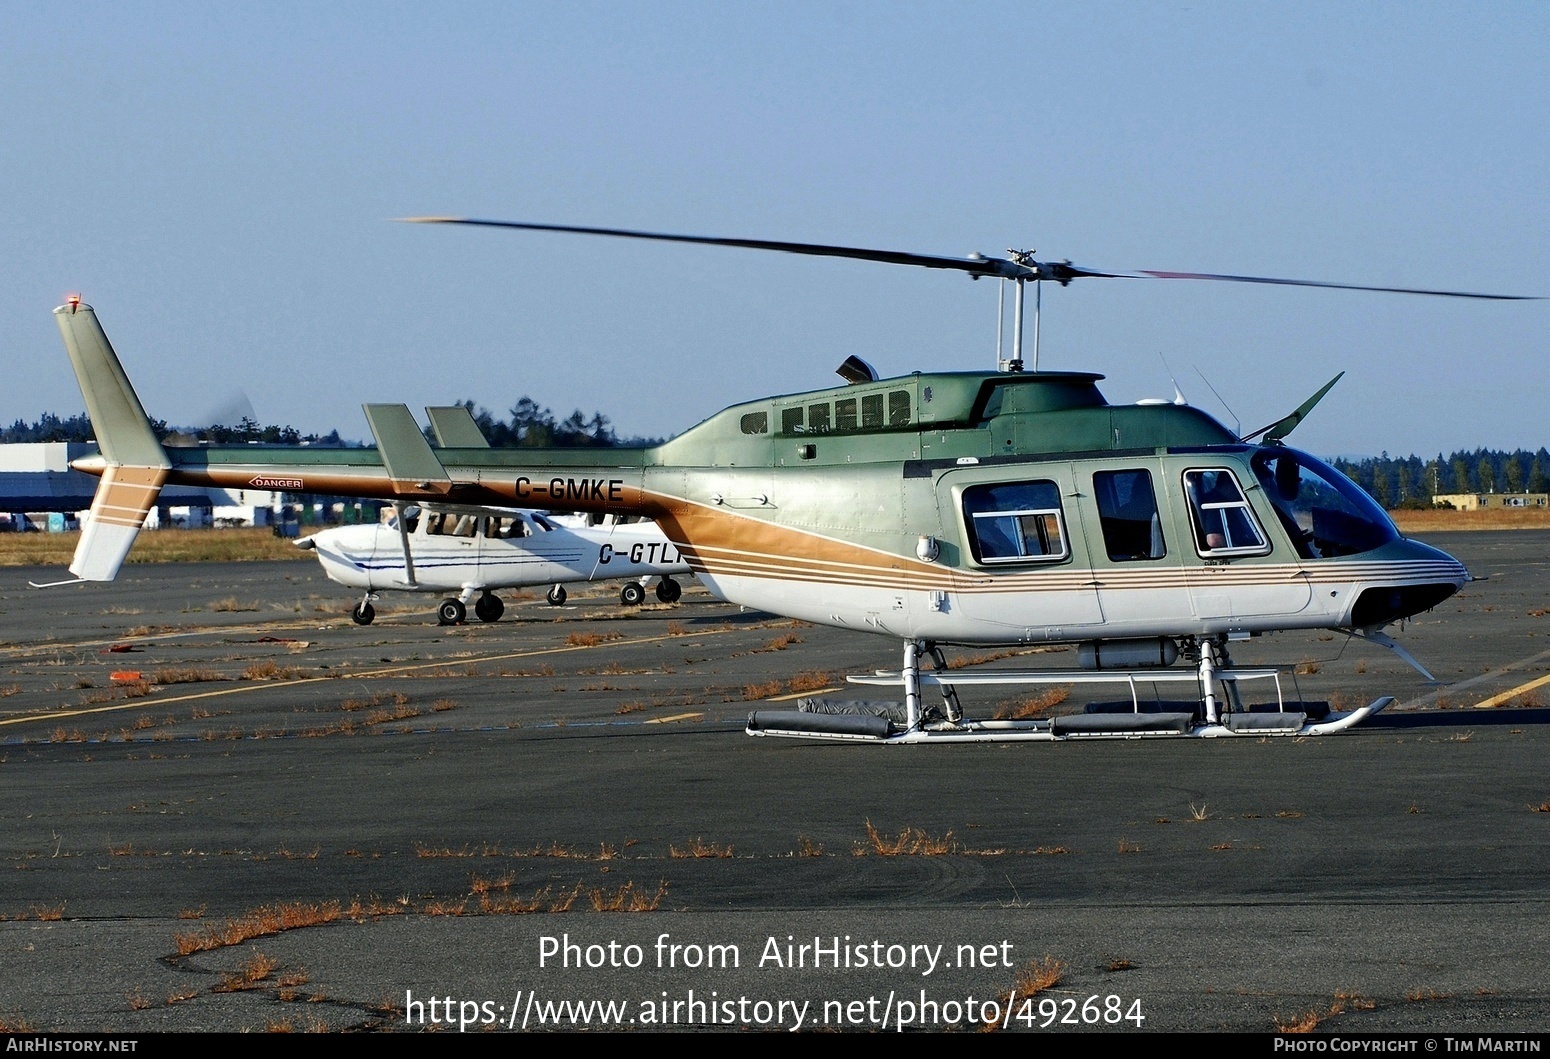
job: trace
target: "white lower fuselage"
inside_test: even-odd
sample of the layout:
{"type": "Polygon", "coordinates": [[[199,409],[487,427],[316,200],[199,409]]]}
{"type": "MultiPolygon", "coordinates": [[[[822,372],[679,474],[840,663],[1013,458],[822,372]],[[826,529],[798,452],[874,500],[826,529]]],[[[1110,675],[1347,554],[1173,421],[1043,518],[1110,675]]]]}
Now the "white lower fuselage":
{"type": "Polygon", "coordinates": [[[384,525],[338,527],[310,537],[326,575],[339,584],[372,592],[385,590],[448,593],[688,573],[689,568],[676,548],[652,522],[574,529],[561,526],[521,538],[427,534],[424,521],[408,538],[415,577],[411,581],[398,528],[384,525]]]}

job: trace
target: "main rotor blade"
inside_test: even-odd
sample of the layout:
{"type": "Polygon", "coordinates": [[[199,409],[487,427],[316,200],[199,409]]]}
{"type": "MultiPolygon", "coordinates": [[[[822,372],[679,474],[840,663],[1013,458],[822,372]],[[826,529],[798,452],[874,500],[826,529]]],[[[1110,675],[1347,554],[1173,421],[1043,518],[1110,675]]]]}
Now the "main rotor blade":
{"type": "Polygon", "coordinates": [[[1535,296],[1502,295],[1429,289],[1376,286],[1266,277],[1169,271],[1140,270],[1129,272],[1109,272],[1075,266],[1068,261],[1044,262],[1033,260],[1030,253],[1014,252],[1014,260],[980,256],[959,258],[875,249],[780,241],[687,235],[620,229],[544,224],[470,218],[433,216],[402,218],[404,222],[446,224],[595,235],[646,240],[755,249],[961,271],[971,275],[1028,281],[1047,280],[1064,285],[1077,278],[1188,279],[1496,300],[1543,300],[1535,296]]]}
{"type": "Polygon", "coordinates": [[[1359,285],[1329,282],[1235,275],[1164,271],[1139,270],[1134,275],[1138,278],[1204,280],[1351,290],[1493,300],[1543,300],[1537,296],[1525,296],[1490,294],[1427,289],[1359,285]]]}
{"type": "Polygon", "coordinates": [[[412,217],[400,219],[409,223],[452,224],[526,230],[587,234],[637,239],[767,250],[814,256],[837,257],[931,268],[959,270],[977,276],[1016,278],[1020,274],[1033,279],[1033,270],[1002,259],[990,258],[957,258],[873,249],[779,241],[699,236],[604,228],[569,226],[454,217],[412,217]]]}

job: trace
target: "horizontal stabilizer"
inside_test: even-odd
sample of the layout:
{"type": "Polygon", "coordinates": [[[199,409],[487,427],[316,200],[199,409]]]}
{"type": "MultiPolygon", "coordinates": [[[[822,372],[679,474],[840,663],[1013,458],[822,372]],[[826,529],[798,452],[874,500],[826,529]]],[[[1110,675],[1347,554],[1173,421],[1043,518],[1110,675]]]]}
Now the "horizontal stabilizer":
{"type": "Polygon", "coordinates": [[[488,448],[489,444],[469,409],[461,405],[425,407],[438,443],[441,448],[488,448]]]}
{"type": "Polygon", "coordinates": [[[451,487],[450,477],[428,443],[409,409],[404,404],[365,404],[363,408],[396,493],[448,492],[451,487]]]}

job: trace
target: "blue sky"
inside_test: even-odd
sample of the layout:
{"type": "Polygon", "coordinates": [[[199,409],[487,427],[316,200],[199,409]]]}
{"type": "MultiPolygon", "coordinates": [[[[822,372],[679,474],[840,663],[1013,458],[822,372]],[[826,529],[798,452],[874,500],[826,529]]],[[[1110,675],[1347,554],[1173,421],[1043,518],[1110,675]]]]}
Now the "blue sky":
{"type": "MultiPolygon", "coordinates": [[[[1073,5],[891,4],[5,5],[0,17],[0,309],[0,420],[83,408],[48,311],[74,290],[94,304],[151,413],[177,423],[201,422],[246,395],[260,420],[367,437],[360,402],[442,403],[469,397],[501,413],[525,393],[563,413],[602,410],[625,433],[671,434],[738,400],[828,385],[843,357],[858,353],[887,374],[993,365],[996,286],[941,272],[737,251],[389,224],[389,217],[431,213],[849,244],[953,255],[1028,247],[1093,268],[1207,271],[1550,295],[1550,5],[1143,3],[1073,5]]],[[[1341,369],[1350,373],[1292,440],[1325,454],[1550,444],[1550,302],[1494,303],[1220,284],[1095,280],[1044,292],[1043,366],[1104,372],[1111,402],[1172,395],[1162,353],[1192,401],[1228,420],[1197,368],[1250,428],[1277,418],[1341,369]]]]}

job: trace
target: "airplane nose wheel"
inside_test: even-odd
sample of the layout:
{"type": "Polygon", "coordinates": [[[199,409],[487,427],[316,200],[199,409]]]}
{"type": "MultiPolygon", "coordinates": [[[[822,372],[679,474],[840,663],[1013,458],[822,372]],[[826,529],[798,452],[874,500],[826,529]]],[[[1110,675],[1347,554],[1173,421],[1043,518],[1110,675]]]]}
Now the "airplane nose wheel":
{"type": "Polygon", "coordinates": [[[443,600],[438,608],[438,621],[440,625],[446,626],[455,625],[463,623],[466,617],[466,608],[460,600],[454,598],[443,600]]]}
{"type": "Polygon", "coordinates": [[[675,603],[680,599],[682,589],[678,582],[669,577],[663,577],[656,587],[655,593],[660,602],[668,604],[675,603]]]}
{"type": "Polygon", "coordinates": [[[369,600],[363,600],[354,607],[351,613],[352,620],[357,624],[363,626],[370,625],[376,616],[374,608],[369,600]]]}
{"type": "Polygon", "coordinates": [[[638,582],[630,581],[623,586],[620,593],[620,603],[625,606],[639,606],[645,601],[645,588],[638,582]]]}
{"type": "Polygon", "coordinates": [[[488,592],[479,597],[474,606],[475,615],[483,622],[489,623],[498,621],[502,616],[505,608],[503,602],[496,596],[488,592]]]}
{"type": "Polygon", "coordinates": [[[560,585],[554,585],[549,590],[546,597],[549,604],[555,606],[562,606],[566,601],[567,597],[567,593],[564,587],[560,585]]]}

